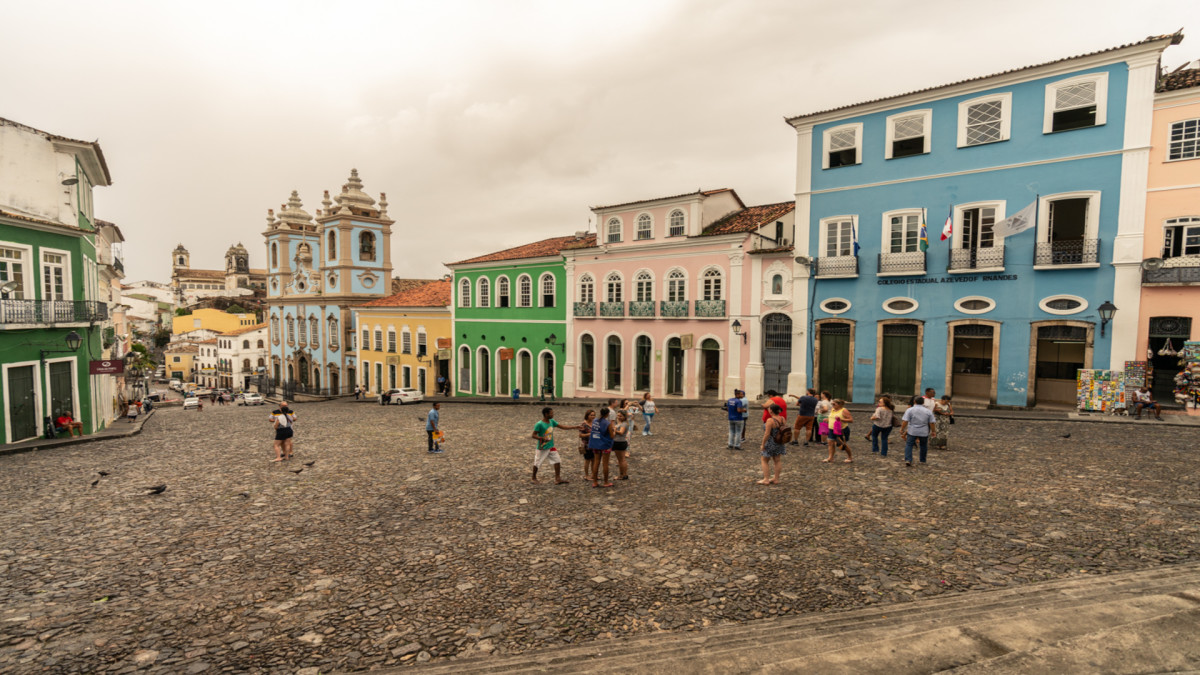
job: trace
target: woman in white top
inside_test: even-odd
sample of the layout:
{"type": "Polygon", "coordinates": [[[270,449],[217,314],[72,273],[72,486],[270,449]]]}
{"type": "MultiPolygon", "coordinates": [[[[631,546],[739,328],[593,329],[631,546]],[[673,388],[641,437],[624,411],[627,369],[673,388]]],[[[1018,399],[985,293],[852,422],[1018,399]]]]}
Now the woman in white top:
{"type": "Polygon", "coordinates": [[[642,434],[646,436],[651,435],[651,425],[656,412],[656,406],[650,393],[646,392],[643,397],[641,408],[645,422],[642,434]]]}
{"type": "Polygon", "coordinates": [[[277,457],[272,461],[277,462],[292,458],[295,414],[288,406],[288,401],[282,401],[278,409],[272,411],[271,418],[275,432],[274,447],[277,457]]]}
{"type": "Polygon", "coordinates": [[[878,453],[882,457],[886,457],[888,453],[888,439],[893,428],[894,412],[894,406],[889,396],[884,396],[879,399],[876,409],[871,417],[872,429],[866,437],[872,444],[872,453],[878,453]]]}

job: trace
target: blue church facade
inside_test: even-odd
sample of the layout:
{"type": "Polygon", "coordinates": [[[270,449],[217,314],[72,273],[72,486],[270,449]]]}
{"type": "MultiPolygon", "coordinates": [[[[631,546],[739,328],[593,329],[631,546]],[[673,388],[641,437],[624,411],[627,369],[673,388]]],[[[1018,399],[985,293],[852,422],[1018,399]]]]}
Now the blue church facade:
{"type": "Polygon", "coordinates": [[[1142,234],[1146,188],[1146,156],[1158,55],[1179,36],[1166,36],[1101,52],[928,90],[789,119],[798,134],[797,255],[809,268],[809,308],[794,318],[808,341],[807,381],[838,396],[864,404],[885,393],[906,398],[930,388],[958,399],[999,406],[1074,403],[1076,369],[1117,367],[1135,358],[1140,252],[1133,247],[1142,234]],[[1004,237],[1002,221],[1032,205],[1033,226],[1004,237]],[[1118,316],[1105,326],[1097,310],[1108,301],[1119,307],[1118,316]],[[948,238],[940,240],[947,218],[951,224],[948,238]]]}

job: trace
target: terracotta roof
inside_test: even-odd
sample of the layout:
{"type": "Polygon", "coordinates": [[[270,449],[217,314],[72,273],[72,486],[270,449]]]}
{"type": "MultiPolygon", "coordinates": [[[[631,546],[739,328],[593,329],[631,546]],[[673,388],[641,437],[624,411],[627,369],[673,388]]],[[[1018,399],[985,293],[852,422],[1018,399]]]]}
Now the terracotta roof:
{"type": "Polygon", "coordinates": [[[794,246],[785,246],[783,247],[779,247],[767,249],[748,250],[746,253],[752,255],[758,255],[789,252],[794,251],[794,246]]]}
{"type": "Polygon", "coordinates": [[[235,336],[254,331],[267,328],[267,323],[261,323],[257,325],[239,328],[228,332],[221,333],[222,336],[235,336]]]}
{"type": "Polygon", "coordinates": [[[424,283],[423,285],[363,304],[362,307],[447,307],[450,303],[452,282],[447,279],[424,283]]]}
{"type": "Polygon", "coordinates": [[[196,344],[177,344],[173,347],[169,346],[164,349],[164,353],[185,353],[198,352],[199,348],[196,344]]]}
{"type": "Polygon", "coordinates": [[[700,235],[707,236],[749,232],[794,210],[795,202],[791,201],[750,207],[730,214],[711,224],[700,235]]]}
{"type": "Polygon", "coordinates": [[[102,151],[97,141],[92,142],[74,139],[49,133],[5,118],[0,118],[0,124],[7,124],[31,132],[38,134],[51,141],[60,141],[83,145],[90,145],[95,152],[101,168],[105,175],[106,183],[112,184],[111,175],[102,151]]]}
{"type": "Polygon", "coordinates": [[[218,343],[216,338],[212,338],[210,339],[197,341],[196,344],[200,345],[203,344],[214,344],[218,343]]]}
{"type": "Polygon", "coordinates": [[[557,254],[564,250],[596,246],[596,234],[589,234],[580,239],[573,235],[548,239],[453,263],[447,265],[453,265],[492,262],[549,256],[557,254]]]}
{"type": "Polygon", "coordinates": [[[1187,65],[1165,75],[1160,79],[1155,91],[1160,93],[1196,87],[1200,87],[1200,67],[1194,67],[1188,68],[1187,65]]]}
{"type": "Polygon", "coordinates": [[[392,278],[390,292],[394,294],[400,293],[416,289],[437,280],[435,279],[414,279],[392,278]]]}
{"type": "Polygon", "coordinates": [[[222,270],[185,269],[178,272],[178,277],[183,278],[199,278],[214,279],[218,278],[223,280],[226,275],[226,271],[222,270]]]}
{"type": "Polygon", "coordinates": [[[32,216],[17,213],[10,211],[0,210],[0,216],[17,220],[21,220],[33,223],[52,226],[75,232],[83,232],[76,226],[66,224],[32,216]]]}
{"type": "Polygon", "coordinates": [[[602,206],[595,206],[590,209],[594,211],[610,209],[631,206],[644,203],[656,201],[681,199],[685,197],[704,196],[709,196],[729,191],[743,208],[745,205],[735,191],[729,188],[720,188],[722,189],[704,190],[698,190],[694,192],[684,193],[676,195],[638,200],[624,203],[602,206]]]}
{"type": "Polygon", "coordinates": [[[931,92],[967,83],[981,81],[1007,74],[1014,73],[1119,50],[1169,39],[1172,45],[1181,43],[1183,37],[1182,30],[1173,34],[1150,36],[1140,41],[1074,56],[1054,60],[1034,65],[1011,69],[988,75],[971,78],[951,83],[860,102],[785,118],[785,121],[791,124],[799,120],[836,111],[852,109],[861,106],[904,97],[916,94],[931,92]]]}

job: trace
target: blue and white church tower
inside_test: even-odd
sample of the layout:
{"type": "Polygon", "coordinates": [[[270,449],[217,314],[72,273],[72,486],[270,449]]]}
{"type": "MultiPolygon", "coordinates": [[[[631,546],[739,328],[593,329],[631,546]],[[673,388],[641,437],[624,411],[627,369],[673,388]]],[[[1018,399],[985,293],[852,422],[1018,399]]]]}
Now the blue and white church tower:
{"type": "Polygon", "coordinates": [[[268,320],[270,340],[270,377],[285,388],[303,393],[336,395],[348,391],[357,380],[352,308],[390,294],[392,267],[390,253],[391,220],[387,215],[386,194],[380,193],[379,203],[367,194],[355,168],[340,193],[331,201],[327,190],[315,220],[303,208],[296,190],[277,214],[269,209],[266,229],[268,320]]]}

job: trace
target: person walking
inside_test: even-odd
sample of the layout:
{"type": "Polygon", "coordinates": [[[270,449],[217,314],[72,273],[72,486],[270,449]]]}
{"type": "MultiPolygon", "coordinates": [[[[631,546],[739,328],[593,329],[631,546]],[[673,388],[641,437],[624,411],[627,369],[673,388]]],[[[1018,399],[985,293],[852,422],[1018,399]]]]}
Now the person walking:
{"type": "Polygon", "coordinates": [[[271,419],[275,433],[274,446],[276,457],[272,462],[280,462],[291,458],[293,450],[295,413],[290,409],[287,401],[281,401],[279,407],[271,413],[271,419]]]}
{"type": "Polygon", "coordinates": [[[799,445],[801,441],[801,429],[804,429],[803,445],[807,446],[812,439],[815,425],[815,409],[818,402],[816,389],[809,388],[804,395],[797,397],[793,395],[788,395],[797,400],[797,415],[794,425],[794,433],[791,445],[799,445]]]}
{"type": "Polygon", "coordinates": [[[361,399],[361,386],[357,385],[354,388],[354,396],[356,401],[361,399]]]}
{"type": "Polygon", "coordinates": [[[644,420],[644,427],[642,433],[645,436],[652,435],[651,426],[654,417],[657,411],[656,405],[650,392],[646,392],[643,396],[643,399],[641,407],[644,420]]]}
{"type": "Polygon", "coordinates": [[[426,429],[428,445],[427,453],[439,454],[443,452],[440,447],[440,437],[441,433],[440,424],[440,402],[434,402],[426,417],[426,429]]]}
{"type": "Polygon", "coordinates": [[[818,401],[814,409],[815,413],[815,425],[818,443],[825,443],[829,430],[829,414],[832,409],[832,399],[831,394],[827,391],[821,391],[819,395],[818,401]]]}
{"type": "Polygon", "coordinates": [[[578,428],[579,438],[579,451],[584,460],[584,468],[583,477],[585,481],[590,480],[595,456],[589,445],[590,434],[592,424],[596,417],[596,412],[593,410],[586,410],[583,422],[578,428]]]}
{"type": "Polygon", "coordinates": [[[877,407],[871,417],[872,427],[870,432],[866,437],[872,443],[872,453],[876,453],[883,457],[887,457],[888,451],[888,439],[893,428],[894,418],[894,405],[889,396],[882,396],[877,403],[877,407]]]}
{"type": "Polygon", "coordinates": [[[591,478],[593,487],[614,487],[609,480],[609,459],[613,447],[612,428],[611,422],[608,418],[610,413],[610,408],[604,407],[599,412],[599,417],[593,421],[589,439],[589,447],[594,455],[591,478]],[[603,467],[604,482],[601,484],[598,479],[601,463],[603,467]]]}
{"type": "Polygon", "coordinates": [[[934,412],[937,404],[935,389],[931,388],[927,388],[924,393],[923,399],[924,401],[923,405],[931,412],[934,412]]]}
{"type": "Polygon", "coordinates": [[[728,399],[725,406],[728,417],[728,440],[727,449],[742,450],[742,442],[749,405],[743,390],[735,389],[733,398],[728,399]]]}
{"type": "Polygon", "coordinates": [[[776,404],[772,404],[767,407],[768,418],[764,425],[764,434],[760,445],[761,463],[763,478],[755,483],[762,485],[779,484],[781,472],[781,458],[786,452],[786,448],[783,442],[782,433],[787,427],[787,422],[784,416],[782,407],[776,404]],[[770,475],[772,461],[774,465],[774,476],[770,475]]]}
{"type": "Polygon", "coordinates": [[[953,418],[953,409],[950,395],[943,395],[941,399],[937,401],[933,410],[935,419],[934,432],[929,441],[930,448],[942,450],[948,449],[949,427],[953,418]]]}
{"type": "Polygon", "coordinates": [[[545,406],[542,410],[542,420],[534,425],[533,432],[531,437],[538,441],[535,453],[532,476],[532,482],[538,483],[537,473],[539,468],[547,460],[553,465],[555,474],[555,484],[562,484],[570,482],[561,478],[561,461],[555,445],[553,436],[555,428],[559,426],[557,421],[553,419],[554,413],[553,409],[545,406]]]}
{"type": "Polygon", "coordinates": [[[914,399],[913,404],[903,413],[900,434],[905,440],[905,465],[912,467],[912,453],[914,444],[919,444],[919,459],[920,463],[926,463],[929,437],[933,433],[934,415],[924,404],[924,398],[919,396],[914,399]]]}
{"type": "Polygon", "coordinates": [[[827,424],[829,428],[828,439],[829,456],[823,462],[834,462],[836,451],[839,446],[846,452],[847,458],[844,463],[852,463],[852,453],[848,443],[850,431],[850,424],[853,420],[851,414],[845,407],[845,402],[841,399],[833,399],[832,407],[827,424]]]}

